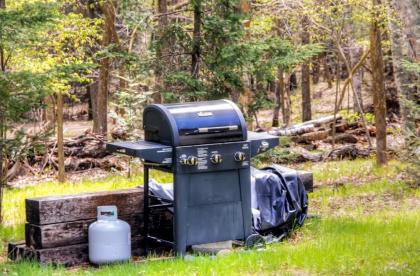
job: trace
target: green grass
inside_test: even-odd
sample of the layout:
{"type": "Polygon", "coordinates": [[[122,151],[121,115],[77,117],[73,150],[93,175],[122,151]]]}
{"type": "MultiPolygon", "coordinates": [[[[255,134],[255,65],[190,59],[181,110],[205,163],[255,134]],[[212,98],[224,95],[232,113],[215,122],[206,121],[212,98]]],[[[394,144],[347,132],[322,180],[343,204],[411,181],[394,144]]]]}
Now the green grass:
{"type": "MultiPolygon", "coordinates": [[[[229,255],[216,257],[200,256],[188,261],[179,259],[160,261],[151,260],[144,262],[107,266],[99,268],[86,267],[69,270],[60,267],[42,266],[32,262],[14,263],[0,262],[0,271],[16,275],[61,275],[68,274],[89,275],[93,274],[106,275],[256,275],[292,275],[301,273],[335,275],[420,275],[420,236],[417,231],[420,227],[420,191],[409,187],[398,176],[404,165],[393,160],[387,168],[377,168],[372,159],[309,164],[299,166],[314,171],[316,181],[322,184],[314,193],[310,194],[310,213],[321,215],[310,220],[287,241],[271,245],[262,251],[239,251],[229,255]],[[340,185],[328,185],[339,181],[340,185]]],[[[23,239],[22,225],[24,220],[23,205],[24,198],[49,194],[62,194],[132,187],[142,182],[140,177],[129,179],[121,177],[112,177],[96,181],[86,181],[76,184],[46,183],[35,187],[7,190],[5,197],[8,208],[15,208],[5,212],[16,228],[6,227],[0,229],[0,237],[4,241],[12,238],[23,239]]],[[[162,182],[172,181],[168,175],[155,174],[152,176],[162,182]]]]}
{"type": "Polygon", "coordinates": [[[376,166],[374,158],[369,158],[365,159],[357,159],[349,161],[339,161],[319,162],[315,163],[309,162],[295,166],[300,169],[312,171],[314,174],[315,185],[334,184],[338,182],[342,184],[348,183],[351,184],[358,184],[380,179],[393,179],[402,171],[406,168],[406,164],[396,160],[390,160],[388,166],[380,167],[376,166]]]}

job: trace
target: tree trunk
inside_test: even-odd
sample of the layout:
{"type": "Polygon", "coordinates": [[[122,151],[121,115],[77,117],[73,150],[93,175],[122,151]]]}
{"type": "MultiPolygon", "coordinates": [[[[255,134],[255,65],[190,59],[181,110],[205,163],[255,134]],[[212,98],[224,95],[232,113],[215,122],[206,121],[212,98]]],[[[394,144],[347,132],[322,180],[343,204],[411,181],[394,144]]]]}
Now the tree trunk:
{"type": "Polygon", "coordinates": [[[58,181],[60,182],[64,182],[65,178],[64,156],[64,144],[63,123],[63,96],[61,92],[57,93],[57,111],[56,113],[57,117],[56,122],[57,120],[57,140],[58,160],[58,181]]]}
{"type": "MultiPolygon", "coordinates": [[[[98,91],[96,101],[97,121],[94,120],[93,128],[93,132],[101,134],[105,136],[107,135],[108,91],[109,86],[110,64],[111,62],[109,57],[104,57],[100,63],[98,91]]],[[[104,31],[102,40],[101,45],[103,49],[109,46],[113,40],[113,36],[115,25],[115,12],[113,7],[111,3],[106,1],[101,5],[101,9],[103,13],[105,18],[104,23],[104,31]]]]}
{"type": "Polygon", "coordinates": [[[98,120],[97,115],[98,115],[97,106],[98,85],[98,81],[96,80],[95,80],[87,86],[87,90],[89,94],[89,97],[91,105],[91,109],[89,113],[89,118],[91,121],[92,119],[94,123],[98,120]]]}
{"type": "Polygon", "coordinates": [[[321,60],[320,58],[316,58],[312,63],[312,80],[313,84],[317,84],[319,83],[321,68],[321,60]]]}
{"type": "Polygon", "coordinates": [[[163,103],[162,91],[165,90],[163,66],[169,66],[169,55],[168,51],[169,47],[169,43],[168,39],[162,39],[168,25],[168,19],[167,12],[168,14],[167,5],[167,0],[157,0],[157,13],[161,15],[158,20],[158,28],[156,34],[156,39],[158,43],[156,50],[156,57],[160,64],[156,64],[155,73],[155,92],[152,97],[155,103],[163,103]]]}
{"type": "Polygon", "coordinates": [[[194,0],[193,3],[194,16],[193,31],[192,53],[192,59],[191,74],[193,78],[198,79],[199,75],[200,67],[200,55],[201,33],[201,21],[202,21],[201,17],[202,13],[201,8],[201,0],[194,0]]]}
{"type": "Polygon", "coordinates": [[[108,84],[109,78],[110,62],[109,58],[104,58],[100,63],[99,81],[98,88],[98,93],[96,98],[97,102],[96,109],[97,113],[96,117],[98,121],[94,121],[93,127],[93,131],[98,134],[107,135],[107,117],[108,107],[107,109],[108,101],[108,84]]]}
{"type": "MultiPolygon", "coordinates": [[[[302,121],[304,122],[310,120],[311,120],[311,106],[310,83],[310,63],[311,62],[307,61],[302,65],[302,83],[301,87],[302,91],[302,121]]],[[[302,43],[303,45],[311,43],[310,42],[310,35],[308,29],[308,18],[305,17],[302,23],[303,27],[303,31],[301,35],[302,43]]]]}
{"type": "Polygon", "coordinates": [[[298,88],[298,84],[297,77],[295,72],[292,72],[287,79],[288,79],[288,83],[290,91],[293,91],[298,88]]]}
{"type": "MultiPolygon", "coordinates": [[[[5,110],[0,110],[0,226],[3,222],[3,197],[4,189],[7,183],[6,182],[6,174],[3,165],[5,152],[4,151],[4,145],[6,133],[6,124],[4,115],[3,117],[4,111],[5,110]]],[[[0,46],[0,56],[1,54],[0,69],[1,71],[5,72],[6,68],[5,69],[4,54],[3,50],[0,46]]],[[[6,8],[6,4],[5,0],[0,0],[0,9],[4,9],[6,8]]]]}
{"type": "MultiPolygon", "coordinates": [[[[402,65],[401,61],[407,59],[412,62],[418,61],[418,54],[420,51],[420,23],[420,7],[415,0],[391,0],[391,6],[396,12],[402,24],[395,24],[391,19],[389,27],[391,32],[392,50],[393,72],[396,86],[399,95],[408,100],[415,100],[415,95],[419,95],[418,87],[412,84],[416,83],[418,77],[415,73],[407,71],[402,65]]],[[[406,108],[405,104],[401,104],[401,112],[403,119],[404,128],[412,131],[416,129],[415,121],[410,111],[406,108]]]]}
{"type": "Polygon", "coordinates": [[[291,87],[290,83],[291,81],[291,75],[286,75],[285,79],[288,80],[287,83],[284,84],[284,92],[282,101],[283,105],[282,112],[283,123],[286,127],[290,125],[291,111],[291,99],[290,95],[291,87]]]}
{"type": "Polygon", "coordinates": [[[5,119],[3,115],[3,112],[0,112],[0,224],[2,224],[3,220],[2,212],[3,202],[3,195],[4,189],[7,183],[6,182],[6,177],[7,173],[5,171],[3,167],[4,158],[5,154],[4,146],[6,129],[5,123],[5,119]]]}
{"type": "Polygon", "coordinates": [[[328,89],[331,89],[333,86],[331,75],[330,68],[328,64],[328,57],[326,53],[322,58],[323,76],[325,83],[326,81],[328,85],[328,89]]]}
{"type": "MultiPolygon", "coordinates": [[[[352,76],[352,81],[355,92],[353,98],[353,111],[358,113],[362,113],[364,111],[359,109],[359,105],[362,109],[363,108],[362,87],[362,74],[361,70],[357,70],[352,76]]],[[[350,64],[352,68],[355,66],[362,56],[363,54],[363,48],[353,43],[350,48],[350,64]]]]}
{"type": "Polygon", "coordinates": [[[274,127],[278,127],[279,125],[279,118],[280,110],[284,111],[284,88],[285,90],[284,79],[283,70],[279,68],[277,74],[277,79],[275,87],[276,104],[274,110],[273,115],[272,126],[274,127]]]}
{"type": "Polygon", "coordinates": [[[384,65],[381,44],[381,35],[378,20],[379,16],[377,11],[379,11],[380,0],[372,0],[375,11],[373,15],[374,15],[371,25],[370,34],[371,60],[372,78],[372,84],[374,108],[375,114],[376,136],[376,159],[378,165],[383,165],[387,163],[386,152],[386,102],[384,82],[384,65]]]}

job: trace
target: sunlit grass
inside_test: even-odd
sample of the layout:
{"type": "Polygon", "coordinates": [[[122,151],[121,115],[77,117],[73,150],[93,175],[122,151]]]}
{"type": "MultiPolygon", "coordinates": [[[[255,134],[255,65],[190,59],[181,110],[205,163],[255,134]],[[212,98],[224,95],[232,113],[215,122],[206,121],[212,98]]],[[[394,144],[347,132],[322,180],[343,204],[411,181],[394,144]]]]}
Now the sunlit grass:
{"type": "Polygon", "coordinates": [[[387,166],[381,167],[377,166],[374,158],[368,158],[366,159],[361,159],[337,161],[319,162],[315,163],[311,162],[304,163],[297,166],[300,169],[312,171],[314,174],[314,180],[316,185],[329,184],[333,184],[337,182],[337,180],[341,180],[350,184],[355,184],[368,181],[383,179],[394,179],[407,165],[397,160],[390,160],[387,166]]]}
{"type": "MultiPolygon", "coordinates": [[[[184,260],[146,261],[146,262],[107,266],[99,268],[81,268],[69,270],[60,267],[42,266],[32,262],[16,263],[5,263],[5,257],[0,258],[0,267],[14,275],[53,275],[71,274],[88,275],[92,274],[107,275],[243,275],[293,275],[300,273],[335,275],[342,274],[355,275],[418,275],[420,271],[420,236],[415,229],[420,229],[420,207],[412,204],[420,199],[420,191],[409,187],[404,181],[398,178],[399,172],[404,169],[404,165],[397,161],[391,161],[387,167],[380,168],[375,165],[374,159],[360,159],[351,161],[339,161],[320,163],[309,163],[298,165],[299,168],[313,171],[316,184],[322,183],[309,197],[309,209],[311,214],[319,214],[320,218],[307,220],[306,224],[295,235],[285,242],[271,245],[265,251],[240,251],[227,256],[208,257],[202,256],[189,261],[184,260]]],[[[9,226],[0,227],[0,237],[3,241],[24,239],[24,198],[40,196],[71,194],[135,187],[143,183],[142,176],[138,175],[128,179],[122,176],[109,177],[94,181],[82,181],[78,183],[46,183],[33,187],[26,187],[6,190],[5,199],[5,215],[9,226]]],[[[152,177],[160,182],[172,182],[171,175],[152,171],[152,177]]]]}
{"type": "MultiPolygon", "coordinates": [[[[380,213],[355,220],[350,218],[337,218],[313,219],[308,221],[304,228],[298,232],[294,238],[286,242],[272,245],[263,251],[244,251],[225,256],[220,256],[213,258],[202,256],[189,261],[179,260],[153,261],[134,264],[115,265],[98,268],[86,268],[66,272],[70,274],[87,275],[93,274],[98,275],[228,275],[285,275],[299,273],[319,273],[329,275],[402,275],[418,275],[420,266],[420,237],[415,230],[420,228],[420,211],[416,211],[405,211],[398,213],[380,213]]],[[[62,268],[54,271],[51,267],[44,267],[31,263],[9,264],[6,269],[10,270],[18,275],[22,275],[30,271],[34,275],[42,275],[54,273],[66,273],[62,268]]]]}

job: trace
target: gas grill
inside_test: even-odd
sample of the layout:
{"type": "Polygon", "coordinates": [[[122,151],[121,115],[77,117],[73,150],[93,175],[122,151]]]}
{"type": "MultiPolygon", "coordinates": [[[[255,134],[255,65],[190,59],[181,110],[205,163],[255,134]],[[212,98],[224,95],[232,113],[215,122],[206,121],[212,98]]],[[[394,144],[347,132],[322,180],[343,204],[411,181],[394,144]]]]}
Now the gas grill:
{"type": "Polygon", "coordinates": [[[185,254],[187,247],[191,245],[246,238],[251,235],[252,226],[250,176],[250,162],[252,157],[278,145],[278,138],[265,133],[258,133],[247,131],[245,120],[240,110],[233,102],[225,100],[203,102],[172,104],[154,104],[146,106],[143,115],[145,141],[108,143],[106,148],[112,152],[124,154],[142,159],[144,167],[144,230],[146,253],[148,241],[153,241],[170,246],[180,255],[185,254]],[[159,239],[149,232],[148,222],[151,211],[158,208],[166,208],[172,206],[174,210],[173,241],[159,239]],[[155,169],[172,173],[174,178],[174,202],[168,202],[149,193],[149,169],[155,169]],[[159,199],[162,204],[150,204],[154,199],[159,199]]]}

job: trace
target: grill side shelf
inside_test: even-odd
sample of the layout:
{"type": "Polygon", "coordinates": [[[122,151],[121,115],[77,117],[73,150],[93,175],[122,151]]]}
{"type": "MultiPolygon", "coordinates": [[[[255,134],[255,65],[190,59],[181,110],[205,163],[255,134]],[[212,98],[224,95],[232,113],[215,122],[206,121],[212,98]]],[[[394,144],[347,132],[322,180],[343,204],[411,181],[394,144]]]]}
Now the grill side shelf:
{"type": "Polygon", "coordinates": [[[167,164],[169,167],[172,163],[172,147],[163,145],[161,144],[144,141],[137,141],[133,142],[123,142],[107,143],[106,148],[108,152],[124,154],[129,156],[136,157],[143,159],[147,161],[162,164],[167,164]]]}
{"type": "Polygon", "coordinates": [[[257,155],[275,147],[279,145],[279,137],[271,135],[265,132],[258,133],[256,132],[248,131],[248,140],[250,141],[251,145],[251,157],[253,157],[257,155]]]}

